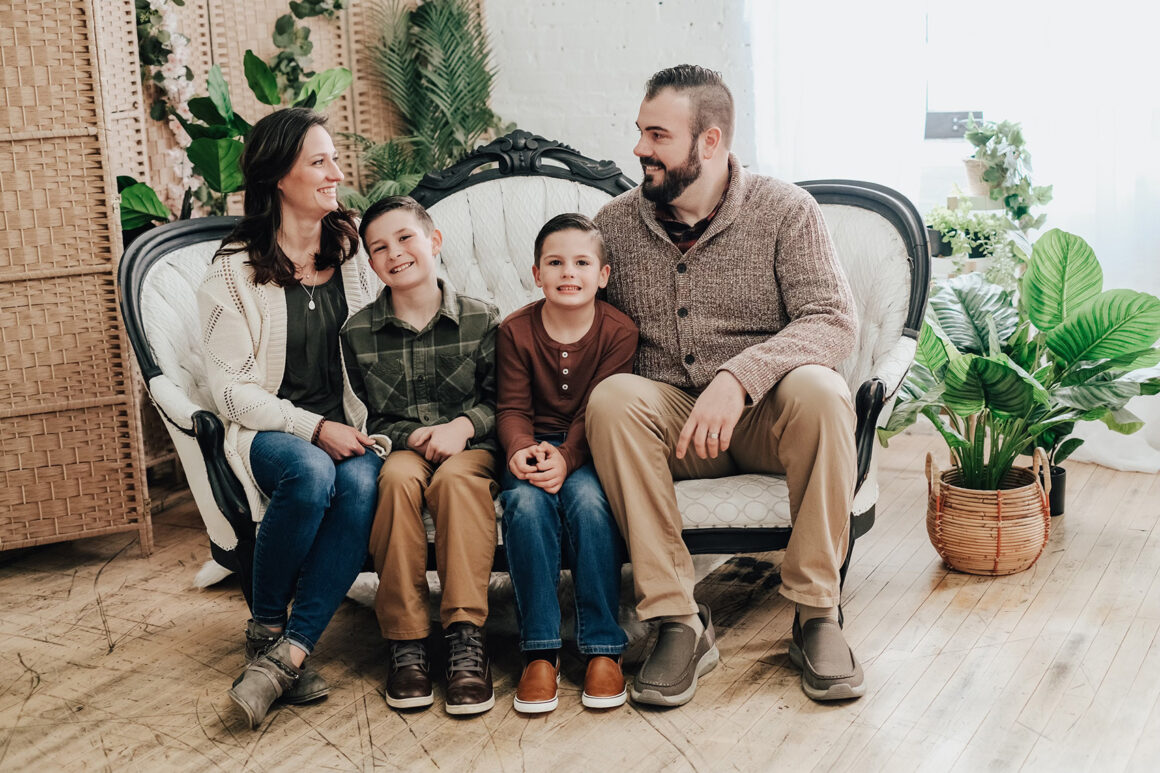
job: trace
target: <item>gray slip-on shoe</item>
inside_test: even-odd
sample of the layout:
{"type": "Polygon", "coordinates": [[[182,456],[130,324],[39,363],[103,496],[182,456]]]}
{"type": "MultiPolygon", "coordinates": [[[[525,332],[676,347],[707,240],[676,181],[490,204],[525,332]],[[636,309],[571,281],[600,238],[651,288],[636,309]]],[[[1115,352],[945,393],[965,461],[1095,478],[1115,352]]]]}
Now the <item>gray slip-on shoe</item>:
{"type": "Polygon", "coordinates": [[[802,671],[802,688],[808,697],[816,701],[846,700],[861,697],[865,691],[863,670],[845,640],[839,622],[826,618],[811,619],[802,625],[795,613],[789,651],[790,661],[802,671]]]}
{"type": "Polygon", "coordinates": [[[230,698],[246,713],[252,728],[257,729],[265,718],[271,705],[299,679],[301,669],[293,665],[291,658],[291,644],[282,638],[278,643],[248,666],[243,673],[241,678],[228,692],[230,698]]]}
{"type": "MultiPolygon", "coordinates": [[[[295,705],[302,704],[321,699],[329,694],[330,688],[323,676],[309,664],[309,660],[304,664],[300,677],[278,700],[283,703],[295,705]]],[[[247,621],[245,654],[247,665],[257,659],[277,643],[282,635],[251,619],[247,621]]],[[[234,687],[242,680],[240,675],[234,682],[234,687]]]]}
{"type": "Polygon", "coordinates": [[[698,638],[691,627],[681,623],[665,622],[660,625],[656,644],[633,680],[630,695],[634,702],[662,706],[680,706],[690,701],[696,690],[698,677],[713,669],[720,660],[709,608],[704,604],[698,604],[698,612],[704,625],[704,633],[698,638]]]}

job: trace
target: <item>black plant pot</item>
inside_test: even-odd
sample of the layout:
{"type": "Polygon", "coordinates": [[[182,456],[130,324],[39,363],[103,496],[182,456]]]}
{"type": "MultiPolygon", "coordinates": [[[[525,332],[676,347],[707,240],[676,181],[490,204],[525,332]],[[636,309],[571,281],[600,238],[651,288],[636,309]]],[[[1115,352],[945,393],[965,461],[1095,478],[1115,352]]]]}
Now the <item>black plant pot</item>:
{"type": "MultiPolygon", "coordinates": [[[[1050,471],[1051,489],[1049,493],[1050,516],[1058,516],[1063,514],[1065,510],[1066,476],[1066,469],[1060,466],[1051,466],[1050,471]]],[[[1040,483],[1046,488],[1043,481],[1042,469],[1040,475],[1040,483]]]]}

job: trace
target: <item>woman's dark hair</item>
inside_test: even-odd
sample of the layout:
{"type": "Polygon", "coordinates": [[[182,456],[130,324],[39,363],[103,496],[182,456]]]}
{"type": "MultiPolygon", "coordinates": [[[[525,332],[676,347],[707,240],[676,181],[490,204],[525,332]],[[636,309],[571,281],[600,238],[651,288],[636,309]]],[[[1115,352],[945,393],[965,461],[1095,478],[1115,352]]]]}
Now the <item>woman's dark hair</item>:
{"type": "MultiPolygon", "coordinates": [[[[301,151],[308,131],[315,126],[325,126],[327,117],[308,108],[296,107],[276,111],[259,120],[249,132],[239,163],[245,180],[244,216],[216,253],[215,257],[248,251],[256,284],[295,285],[295,265],[277,244],[282,214],[278,183],[292,168],[301,151]]],[[[358,231],[351,213],[341,207],[323,217],[319,252],[315,256],[315,269],[320,271],[339,266],[358,251],[358,231]]]]}

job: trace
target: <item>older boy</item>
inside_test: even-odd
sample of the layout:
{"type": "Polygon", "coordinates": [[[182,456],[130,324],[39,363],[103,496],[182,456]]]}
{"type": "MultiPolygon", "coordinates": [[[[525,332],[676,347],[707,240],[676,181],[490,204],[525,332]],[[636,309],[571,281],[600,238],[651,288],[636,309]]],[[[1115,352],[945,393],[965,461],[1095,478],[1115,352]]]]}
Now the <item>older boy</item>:
{"type": "Polygon", "coordinates": [[[369,408],[368,432],[386,434],[395,446],[380,471],[378,503],[369,544],[380,583],[374,604],[383,636],[390,642],[391,661],[385,700],[393,708],[426,707],[433,702],[426,642],[428,634],[427,537],[421,514],[425,502],[434,520],[436,561],[443,592],[440,616],[448,651],[446,710],[451,714],[478,714],[495,705],[491,674],[481,629],[487,617],[487,587],[497,535],[493,498],[496,494],[495,391],[495,336],[498,310],[488,303],[458,294],[436,276],[436,259],[443,238],[424,208],[409,197],[388,197],[369,208],[359,229],[373,268],[386,286],[376,301],[351,318],[342,330],[344,358],[352,386],[369,408]]]}

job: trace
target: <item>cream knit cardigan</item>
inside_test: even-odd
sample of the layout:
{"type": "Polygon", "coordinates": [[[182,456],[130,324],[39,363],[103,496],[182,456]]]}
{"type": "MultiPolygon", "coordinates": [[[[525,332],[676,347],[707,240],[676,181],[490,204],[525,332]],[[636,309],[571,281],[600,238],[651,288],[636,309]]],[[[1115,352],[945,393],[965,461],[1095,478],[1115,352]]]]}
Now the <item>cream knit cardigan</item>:
{"type": "MultiPolygon", "coordinates": [[[[273,284],[255,284],[246,251],[217,258],[208,269],[197,296],[207,383],[225,427],[224,453],[231,468],[243,484],[254,521],[261,521],[267,501],[254,479],[250,464],[250,445],[257,431],[283,431],[309,441],[322,417],[276,396],[285,372],[287,340],[285,289],[273,284]]],[[[372,300],[379,290],[378,278],[371,272],[365,252],[361,250],[339,268],[348,307],[348,318],[372,300]]],[[[364,431],[368,411],[352,390],[343,367],[343,405],[349,424],[364,431]]],[[[390,449],[390,439],[376,435],[376,453],[384,457],[390,449]]]]}

